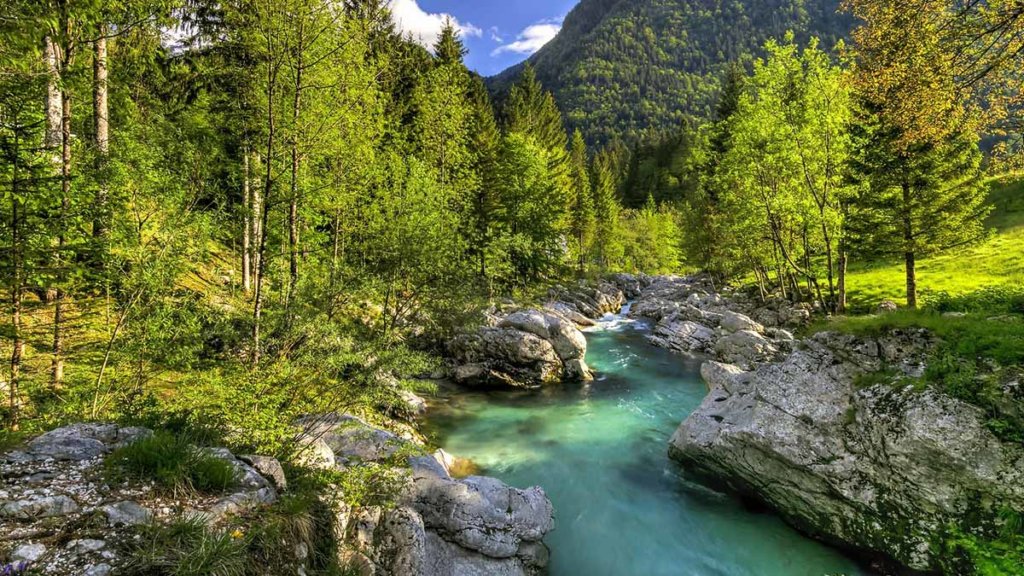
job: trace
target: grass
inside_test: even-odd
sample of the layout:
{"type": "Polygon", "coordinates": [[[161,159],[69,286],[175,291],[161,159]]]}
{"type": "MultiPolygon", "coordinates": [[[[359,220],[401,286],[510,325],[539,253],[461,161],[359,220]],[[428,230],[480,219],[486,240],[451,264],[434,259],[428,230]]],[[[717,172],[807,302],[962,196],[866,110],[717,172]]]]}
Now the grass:
{"type": "Polygon", "coordinates": [[[246,540],[236,531],[211,529],[199,517],[184,517],[167,524],[158,524],[142,528],[138,539],[131,543],[127,565],[122,567],[122,573],[128,576],[244,576],[247,572],[248,557],[246,540]]]}
{"type": "MultiPolygon", "coordinates": [[[[992,180],[990,198],[994,209],[986,224],[994,231],[993,236],[976,246],[949,252],[920,260],[918,264],[918,283],[921,299],[926,303],[933,301],[944,293],[958,295],[989,287],[1008,286],[1024,286],[1024,174],[992,180]]],[[[852,263],[848,278],[850,307],[855,310],[870,310],[883,300],[905,302],[905,273],[902,263],[889,262],[869,265],[852,263]]]]}
{"type": "Polygon", "coordinates": [[[187,438],[160,430],[151,437],[143,439],[118,449],[107,458],[108,468],[114,476],[121,474],[140,480],[152,480],[161,488],[170,492],[197,491],[207,493],[222,492],[238,481],[237,472],[232,464],[198,449],[187,438]]]}

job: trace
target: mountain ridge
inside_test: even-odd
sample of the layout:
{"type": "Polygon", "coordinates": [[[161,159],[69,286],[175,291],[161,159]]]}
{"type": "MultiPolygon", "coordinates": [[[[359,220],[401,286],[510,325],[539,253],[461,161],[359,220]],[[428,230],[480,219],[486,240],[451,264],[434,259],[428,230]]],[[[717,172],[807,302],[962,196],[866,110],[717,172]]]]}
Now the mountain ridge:
{"type": "Polygon", "coordinates": [[[816,35],[829,50],[852,29],[852,16],[838,12],[840,0],[583,0],[566,16],[561,32],[528,60],[487,79],[492,91],[502,94],[528,62],[534,67],[541,82],[553,92],[570,128],[580,128],[591,145],[618,139],[634,140],[650,133],[673,129],[684,122],[711,117],[720,79],[729,62],[737,60],[748,64],[759,55],[766,39],[781,37],[791,29],[802,44],[816,35]]]}

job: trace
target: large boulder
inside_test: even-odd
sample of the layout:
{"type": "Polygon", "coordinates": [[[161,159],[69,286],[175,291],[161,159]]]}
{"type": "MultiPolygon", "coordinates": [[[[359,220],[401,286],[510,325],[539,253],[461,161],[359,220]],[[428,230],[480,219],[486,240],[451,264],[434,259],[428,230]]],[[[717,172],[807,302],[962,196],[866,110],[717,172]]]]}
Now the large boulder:
{"type": "Polygon", "coordinates": [[[407,441],[350,416],[330,415],[299,422],[308,434],[322,435],[335,451],[336,460],[344,461],[357,452],[366,458],[350,461],[350,466],[387,464],[397,454],[414,454],[404,457],[405,467],[397,470],[404,481],[397,487],[396,506],[391,510],[375,507],[351,509],[346,506],[329,506],[335,513],[335,532],[342,540],[339,556],[348,567],[379,576],[422,576],[479,575],[530,576],[543,573],[549,557],[542,538],[553,528],[553,507],[541,488],[536,487],[523,490],[513,488],[493,478],[474,476],[463,479],[453,479],[445,465],[451,457],[441,451],[433,456],[423,454],[407,441]],[[388,439],[379,450],[367,450],[382,444],[368,439],[388,439]]]}
{"type": "Polygon", "coordinates": [[[578,309],[563,302],[549,304],[545,310],[528,309],[515,311],[498,320],[495,326],[482,328],[455,338],[449,345],[450,354],[457,364],[453,374],[458,383],[473,385],[531,387],[558,382],[564,379],[577,380],[589,380],[592,376],[585,362],[587,344],[584,336],[572,319],[572,314],[583,315],[578,309]]]}
{"type": "Polygon", "coordinates": [[[701,368],[712,389],[700,407],[683,422],[671,439],[669,453],[690,471],[720,486],[761,499],[801,530],[838,545],[890,558],[916,571],[937,570],[943,530],[956,524],[965,529],[998,524],[999,508],[1024,509],[1024,446],[1001,442],[987,427],[984,411],[943,394],[894,383],[858,387],[862,375],[886,371],[910,375],[919,374],[932,340],[926,335],[912,330],[877,339],[835,334],[818,334],[779,363],[762,364],[752,373],[716,363],[701,368]]]}
{"type": "Polygon", "coordinates": [[[587,346],[586,338],[575,325],[563,318],[553,314],[549,314],[536,310],[525,310],[511,314],[503,319],[499,324],[499,328],[511,328],[532,334],[550,342],[559,358],[564,362],[585,357],[587,346]]]}
{"type": "Polygon", "coordinates": [[[449,348],[452,358],[459,364],[454,376],[459,383],[472,385],[503,385],[529,387],[556,382],[562,378],[564,366],[551,342],[534,334],[513,328],[483,328],[472,333],[460,335],[450,343],[449,348]]]}

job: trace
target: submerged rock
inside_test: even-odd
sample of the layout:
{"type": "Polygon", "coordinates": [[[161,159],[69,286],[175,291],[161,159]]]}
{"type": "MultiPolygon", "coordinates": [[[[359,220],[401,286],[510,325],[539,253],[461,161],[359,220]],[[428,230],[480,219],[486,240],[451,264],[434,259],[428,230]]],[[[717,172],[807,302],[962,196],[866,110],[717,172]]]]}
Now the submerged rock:
{"type": "Polygon", "coordinates": [[[814,336],[780,362],[763,364],[750,373],[729,365],[708,362],[701,369],[712,390],[700,407],[683,422],[671,439],[669,453],[688,469],[726,488],[748,494],[770,505],[792,524],[813,535],[836,544],[891,558],[914,570],[936,571],[942,551],[940,537],[946,527],[969,521],[978,525],[996,522],[999,508],[1024,509],[1024,447],[999,441],[987,427],[984,411],[935,391],[919,391],[910,386],[877,385],[862,389],[856,385],[860,376],[886,369],[909,375],[919,373],[932,339],[922,332],[906,331],[875,339],[828,333],[814,336]]]}

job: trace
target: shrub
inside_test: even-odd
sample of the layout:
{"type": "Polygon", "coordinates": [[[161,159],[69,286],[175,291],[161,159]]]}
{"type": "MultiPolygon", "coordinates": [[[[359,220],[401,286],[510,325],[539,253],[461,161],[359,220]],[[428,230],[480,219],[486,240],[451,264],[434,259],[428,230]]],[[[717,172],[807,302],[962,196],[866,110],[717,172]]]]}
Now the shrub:
{"type": "Polygon", "coordinates": [[[204,492],[218,492],[224,490],[237,481],[237,472],[232,464],[196,448],[187,438],[165,431],[158,431],[154,435],[118,449],[108,457],[108,468],[115,474],[122,473],[137,479],[154,481],[158,486],[173,492],[198,490],[204,492]]]}
{"type": "Polygon", "coordinates": [[[945,292],[938,293],[931,298],[929,307],[943,313],[950,312],[996,314],[1024,314],[1024,286],[1014,286],[1008,285],[987,287],[970,293],[953,295],[945,292]]]}

